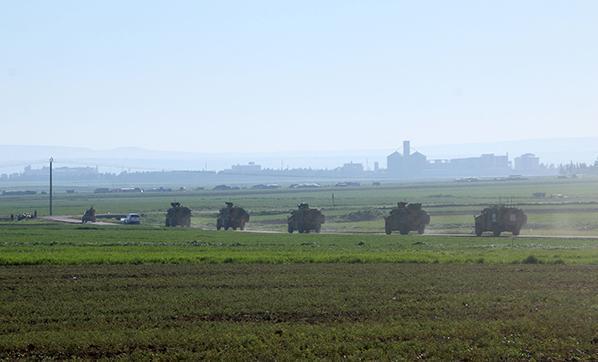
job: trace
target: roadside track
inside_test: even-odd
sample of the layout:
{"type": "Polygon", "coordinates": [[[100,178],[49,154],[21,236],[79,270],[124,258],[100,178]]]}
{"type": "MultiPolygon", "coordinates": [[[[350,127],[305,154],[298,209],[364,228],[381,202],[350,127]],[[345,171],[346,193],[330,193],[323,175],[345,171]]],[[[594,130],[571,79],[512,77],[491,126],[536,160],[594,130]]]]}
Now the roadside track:
{"type": "MultiPolygon", "coordinates": [[[[56,222],[70,224],[82,224],[81,219],[78,219],[71,216],[46,216],[44,217],[39,218],[47,221],[56,222]]],[[[115,225],[114,223],[110,223],[99,221],[97,222],[90,222],[87,224],[98,225],[115,225]]]]}
{"type": "MultiPolygon", "coordinates": [[[[536,234],[526,235],[525,234],[514,237],[507,233],[502,236],[502,238],[510,238],[553,239],[583,239],[598,240],[598,235],[540,235],[536,234]]],[[[49,216],[41,217],[40,219],[52,222],[56,222],[70,224],[81,224],[81,220],[70,216],[62,215],[64,216],[49,216]]],[[[474,233],[425,233],[424,236],[452,237],[456,238],[473,237],[474,233]]],[[[365,231],[359,232],[339,232],[332,231],[328,232],[324,232],[321,234],[344,235],[384,235],[384,232],[369,232],[365,231]]],[[[241,232],[261,234],[287,234],[283,231],[250,229],[246,229],[243,231],[235,231],[237,232],[241,232]]],[[[121,224],[98,221],[94,223],[87,223],[92,225],[113,226],[121,224]]],[[[488,235],[482,237],[492,237],[488,235]]]]}

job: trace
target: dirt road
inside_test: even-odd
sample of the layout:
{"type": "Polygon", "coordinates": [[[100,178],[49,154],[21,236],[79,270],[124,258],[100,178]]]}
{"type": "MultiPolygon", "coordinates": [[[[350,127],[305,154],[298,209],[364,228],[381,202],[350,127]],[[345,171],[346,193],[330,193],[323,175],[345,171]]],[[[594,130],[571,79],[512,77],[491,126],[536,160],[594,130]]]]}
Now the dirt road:
{"type": "MultiPolygon", "coordinates": [[[[57,222],[71,224],[81,224],[81,219],[75,218],[76,217],[61,215],[63,216],[47,216],[40,218],[48,221],[57,222]]],[[[88,224],[99,225],[116,225],[113,223],[111,223],[99,221],[98,222],[90,223],[88,224]]]]}
{"type": "MultiPolygon", "coordinates": [[[[598,240],[598,235],[521,235],[515,238],[551,239],[594,239],[598,240]]],[[[63,216],[50,216],[42,217],[41,219],[49,221],[71,224],[81,224],[81,220],[72,216],[61,215],[63,216]]],[[[453,237],[457,238],[462,237],[473,237],[473,234],[461,233],[425,233],[424,236],[432,236],[453,237]]],[[[339,232],[329,231],[322,234],[349,235],[381,235],[385,233],[375,233],[363,231],[364,232],[339,232]]],[[[286,232],[269,230],[247,229],[245,230],[236,232],[260,233],[263,234],[286,234],[286,232]]],[[[88,223],[95,225],[103,225],[110,226],[119,225],[121,224],[99,221],[94,223],[88,223]]],[[[502,234],[502,238],[511,237],[509,233],[502,234]]]]}

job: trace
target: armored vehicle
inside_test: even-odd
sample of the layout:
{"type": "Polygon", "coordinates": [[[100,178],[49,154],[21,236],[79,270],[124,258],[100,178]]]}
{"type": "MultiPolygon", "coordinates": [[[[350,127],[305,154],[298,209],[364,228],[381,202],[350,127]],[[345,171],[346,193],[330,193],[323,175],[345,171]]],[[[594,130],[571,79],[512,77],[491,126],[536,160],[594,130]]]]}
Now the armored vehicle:
{"type": "Polygon", "coordinates": [[[184,227],[190,227],[191,211],[189,208],[183,206],[178,202],[173,202],[167,212],[165,224],[168,227],[175,227],[179,226],[184,227]]]}
{"type": "Polygon", "coordinates": [[[288,218],[288,232],[292,233],[296,230],[300,233],[308,233],[312,231],[319,233],[321,229],[321,224],[325,223],[325,218],[321,211],[317,209],[309,208],[308,203],[300,203],[297,210],[293,210],[288,218]]]}
{"type": "Polygon", "coordinates": [[[521,209],[513,207],[509,207],[502,205],[495,205],[482,210],[481,214],[475,217],[475,234],[480,237],[484,231],[489,231],[493,232],[494,236],[500,236],[501,233],[505,231],[512,232],[513,235],[519,235],[521,229],[527,222],[527,217],[521,209]]]}
{"type": "Polygon", "coordinates": [[[426,225],[430,224],[430,217],[427,212],[422,209],[422,205],[419,203],[412,203],[408,204],[404,202],[399,202],[396,208],[393,208],[389,216],[385,217],[385,231],[389,236],[394,231],[399,231],[401,235],[407,235],[411,231],[416,231],[420,234],[424,233],[426,225]]]}
{"type": "Polygon", "coordinates": [[[95,222],[96,222],[96,211],[92,206],[90,209],[86,210],[83,216],[82,217],[82,223],[95,222]]]}
{"type": "Polygon", "coordinates": [[[244,230],[246,224],[249,220],[249,214],[242,208],[237,206],[233,206],[233,202],[225,202],[226,206],[220,210],[217,219],[217,231],[224,227],[224,230],[228,230],[230,227],[234,230],[238,229],[244,230]]]}

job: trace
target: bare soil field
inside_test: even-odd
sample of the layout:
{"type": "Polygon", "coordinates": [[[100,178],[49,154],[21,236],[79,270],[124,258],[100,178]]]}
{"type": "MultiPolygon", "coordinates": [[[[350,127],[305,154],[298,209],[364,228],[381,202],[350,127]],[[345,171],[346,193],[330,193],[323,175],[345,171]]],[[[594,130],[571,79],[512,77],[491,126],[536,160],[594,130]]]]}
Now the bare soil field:
{"type": "Polygon", "coordinates": [[[249,265],[222,264],[216,265],[0,266],[0,358],[68,359],[73,358],[156,358],[293,360],[298,359],[407,359],[468,360],[511,359],[596,360],[598,356],[598,294],[598,268],[594,266],[541,265],[340,264],[249,265]]]}

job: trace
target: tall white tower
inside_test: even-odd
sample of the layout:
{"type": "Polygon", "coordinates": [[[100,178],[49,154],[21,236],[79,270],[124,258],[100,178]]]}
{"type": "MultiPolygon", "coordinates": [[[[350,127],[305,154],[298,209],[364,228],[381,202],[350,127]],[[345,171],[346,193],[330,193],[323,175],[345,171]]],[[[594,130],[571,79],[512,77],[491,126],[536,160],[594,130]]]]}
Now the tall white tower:
{"type": "Polygon", "coordinates": [[[410,141],[406,140],[403,143],[403,157],[407,157],[410,156],[411,152],[410,151],[410,141]]]}

